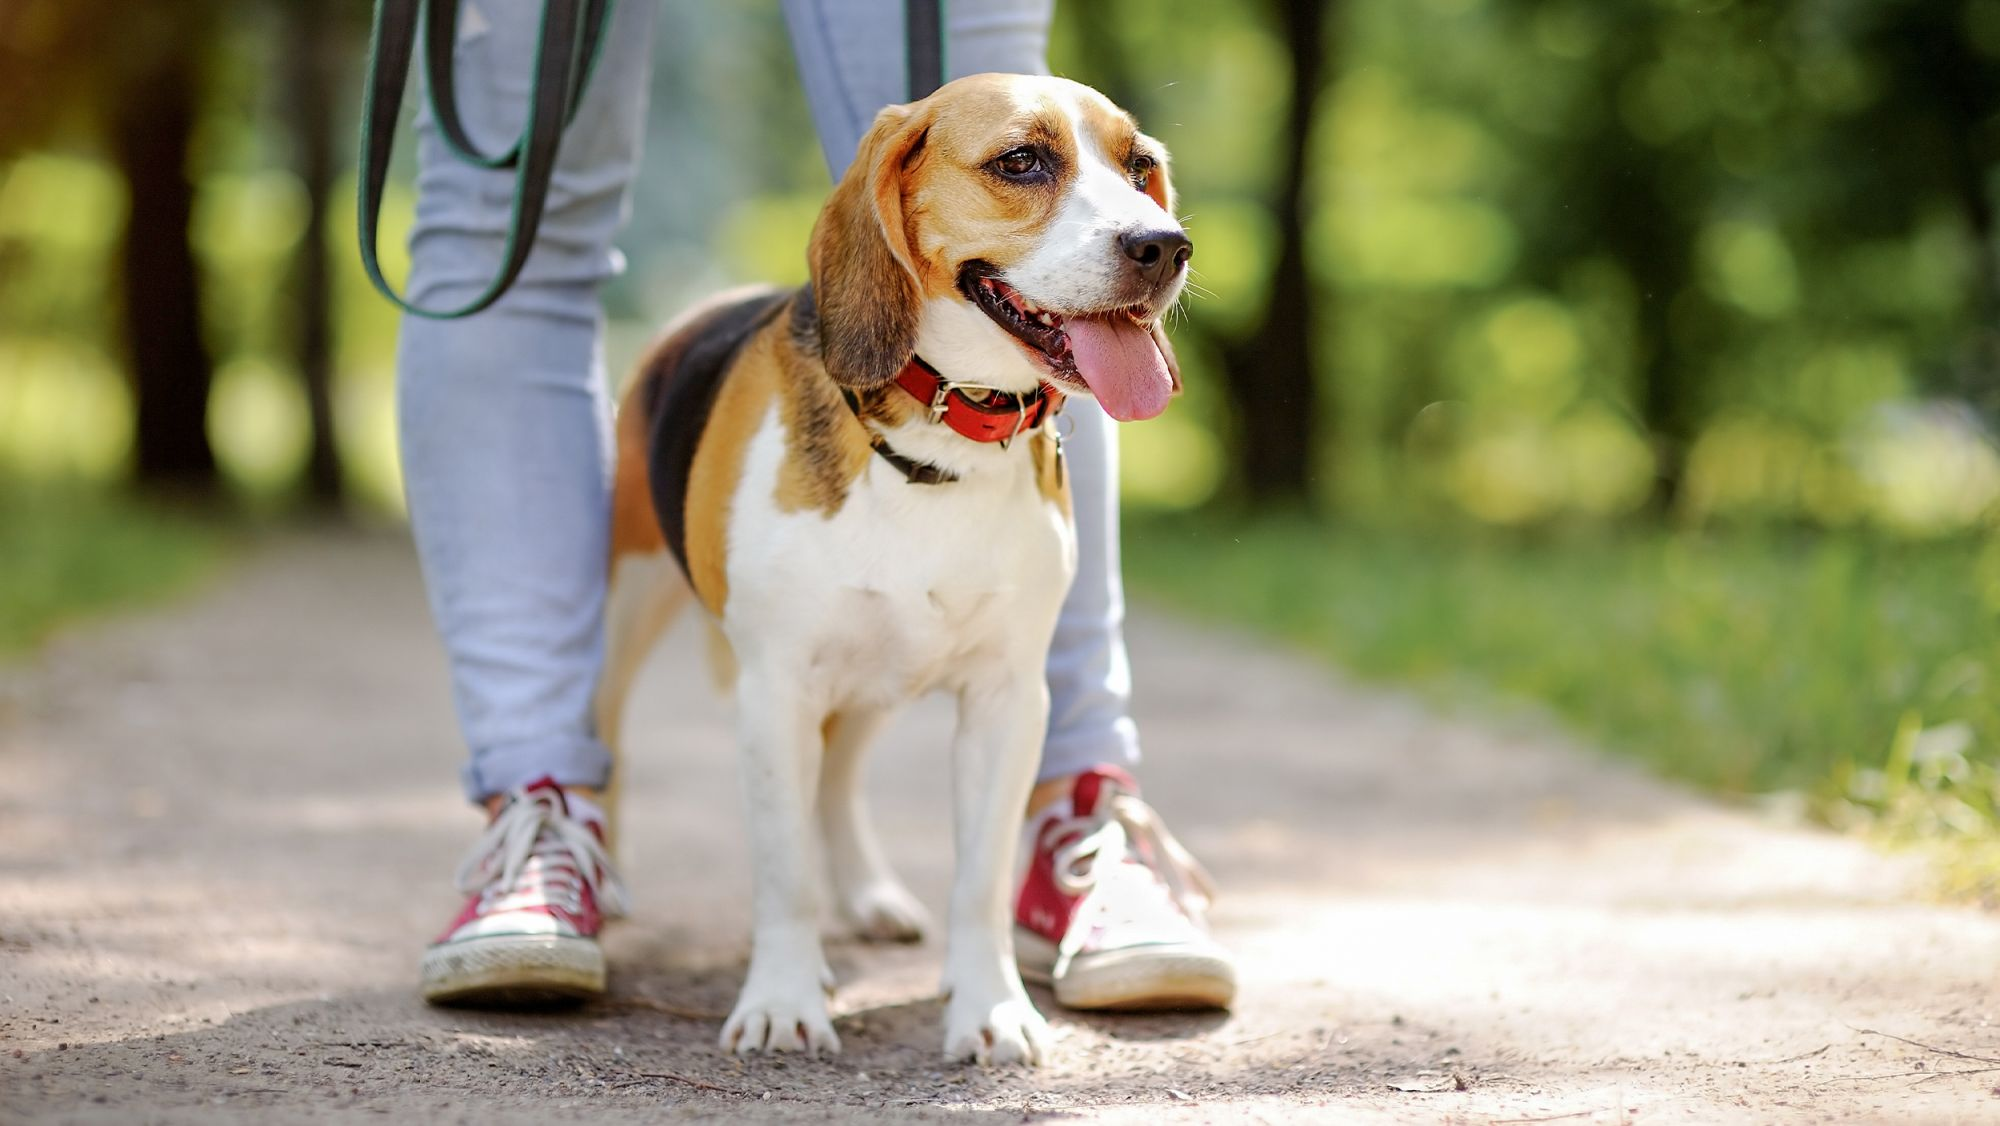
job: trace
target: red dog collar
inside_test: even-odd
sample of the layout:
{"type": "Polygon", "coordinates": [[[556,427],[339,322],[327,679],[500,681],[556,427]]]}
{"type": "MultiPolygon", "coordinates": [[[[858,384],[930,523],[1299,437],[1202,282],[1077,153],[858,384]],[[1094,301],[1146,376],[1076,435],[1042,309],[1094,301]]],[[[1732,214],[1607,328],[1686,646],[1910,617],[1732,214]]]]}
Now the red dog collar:
{"type": "Polygon", "coordinates": [[[1002,442],[1032,430],[1059,410],[1066,399],[1063,392],[1045,382],[1027,396],[994,390],[982,400],[975,400],[964,392],[967,385],[950,382],[919,357],[912,357],[895,379],[899,386],[929,407],[931,421],[942,421],[957,433],[977,442],[1002,442]]]}

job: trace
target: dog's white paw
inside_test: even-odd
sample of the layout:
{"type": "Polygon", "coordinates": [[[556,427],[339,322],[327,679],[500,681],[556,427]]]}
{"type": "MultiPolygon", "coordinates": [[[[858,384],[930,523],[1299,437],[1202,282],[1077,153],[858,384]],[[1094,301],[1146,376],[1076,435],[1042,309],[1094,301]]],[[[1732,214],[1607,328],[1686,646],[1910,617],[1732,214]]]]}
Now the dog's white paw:
{"type": "Polygon", "coordinates": [[[852,892],[841,895],[841,912],[858,937],[868,941],[910,943],[920,942],[930,925],[929,914],[909,891],[892,878],[869,882],[852,892]]]}
{"type": "Polygon", "coordinates": [[[1046,1023],[1025,995],[1004,995],[997,1001],[977,1001],[967,994],[955,993],[946,1008],[945,1056],[948,1062],[972,1061],[982,1065],[1019,1063],[1033,1066],[1043,1062],[1050,1034],[1046,1023]]]}
{"type": "Polygon", "coordinates": [[[831,1024],[825,997],[832,987],[831,973],[822,966],[816,981],[814,974],[788,972],[783,975],[758,975],[754,969],[722,1031],[719,1044],[725,1050],[743,1056],[766,1052],[802,1052],[832,1055],[841,1051],[840,1041],[831,1024]]]}

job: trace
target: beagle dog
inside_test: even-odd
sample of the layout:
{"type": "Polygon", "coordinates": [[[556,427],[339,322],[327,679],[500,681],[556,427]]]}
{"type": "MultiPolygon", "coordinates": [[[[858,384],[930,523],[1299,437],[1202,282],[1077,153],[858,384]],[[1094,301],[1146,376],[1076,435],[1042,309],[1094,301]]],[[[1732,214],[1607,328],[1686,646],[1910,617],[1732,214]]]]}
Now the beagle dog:
{"type": "Polygon", "coordinates": [[[755,877],[753,951],[741,995],[720,1036],[726,1051],[838,1051],[826,1001],[832,985],[818,930],[818,872],[829,870],[839,911],[866,938],[915,940],[925,913],[891,870],[866,818],[860,786],[863,751],[896,709],[933,689],[955,694],[954,797],[956,856],[944,972],[946,1056],[983,1062],[1038,1062],[1047,1033],[1016,972],[1009,908],[1018,834],[1037,767],[1049,707],[1043,665],[1076,558],[1058,420],[1065,395],[1089,395],[1119,421],[1159,415],[1180,384],[1160,319],[1181,294],[1192,245],[1175,218],[1165,150],[1100,93],[1064,79],[986,74],[956,80],[921,101],[881,111],[812,230],[809,284],[795,291],[741,291],[708,301],[671,324],[630,381],[619,412],[605,670],[597,701],[599,735],[614,748],[632,677],[660,632],[691,601],[706,614],[724,682],[733,683],[755,877]]]}

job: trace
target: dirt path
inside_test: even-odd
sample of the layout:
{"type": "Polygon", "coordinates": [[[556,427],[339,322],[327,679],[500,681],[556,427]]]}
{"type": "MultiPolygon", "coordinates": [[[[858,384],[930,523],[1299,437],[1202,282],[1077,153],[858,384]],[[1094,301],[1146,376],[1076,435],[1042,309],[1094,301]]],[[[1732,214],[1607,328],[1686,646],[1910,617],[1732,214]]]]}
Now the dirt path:
{"type": "MultiPolygon", "coordinates": [[[[1217,923],[1247,969],[1235,1015],[1105,1019],[1052,1013],[1060,1040],[1055,1064],[1037,1073],[946,1068],[937,1061],[936,949],[834,948],[845,1055],[834,1061],[726,1061],[711,1046],[743,967],[747,880],[724,707],[710,701],[691,634],[676,634],[649,672],[635,720],[626,865],[639,913],[612,936],[616,999],[564,1016],[481,1015],[425,1009],[412,995],[415,954],[452,905],[449,874],[477,826],[454,792],[455,748],[442,669],[408,552],[394,539],[318,539],[267,550],[192,607],[67,638],[34,667],[0,674],[0,1122],[379,1122],[971,1120],[1562,1122],[2000,1121],[2000,1074],[1883,1035],[2000,1058],[2000,919],[1921,902],[1911,866],[1823,834],[1768,828],[1569,747],[1530,722],[1474,728],[1243,642],[1142,615],[1133,627],[1151,796],[1225,885],[1217,923]]],[[[930,706],[900,725],[873,771],[880,819],[914,886],[935,907],[948,874],[942,710],[930,706]]]]}

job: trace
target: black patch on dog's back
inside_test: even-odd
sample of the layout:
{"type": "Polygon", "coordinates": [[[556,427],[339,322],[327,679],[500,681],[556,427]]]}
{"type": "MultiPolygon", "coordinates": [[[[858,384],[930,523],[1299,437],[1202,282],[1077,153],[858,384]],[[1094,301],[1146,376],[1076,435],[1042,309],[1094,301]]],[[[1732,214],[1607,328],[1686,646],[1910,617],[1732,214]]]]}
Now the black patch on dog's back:
{"type": "Polygon", "coordinates": [[[646,399],[649,422],[649,479],[654,507],[666,542],[684,571],[688,573],[685,510],[689,475],[719,387],[748,339],[773,319],[793,294],[787,290],[755,295],[717,309],[684,330],[685,339],[669,342],[661,351],[655,371],[644,373],[652,380],[646,399]]]}

